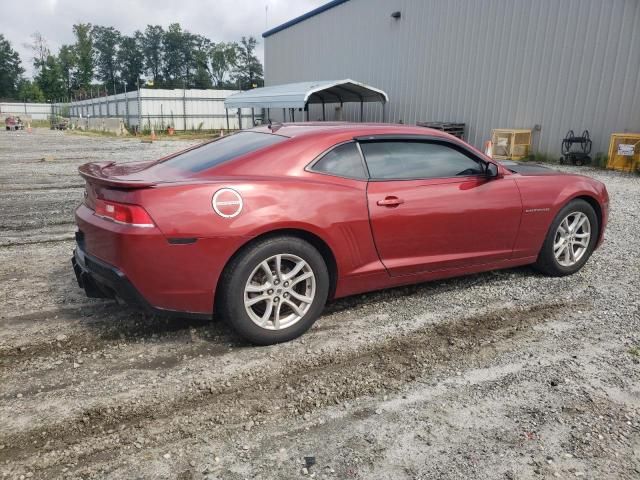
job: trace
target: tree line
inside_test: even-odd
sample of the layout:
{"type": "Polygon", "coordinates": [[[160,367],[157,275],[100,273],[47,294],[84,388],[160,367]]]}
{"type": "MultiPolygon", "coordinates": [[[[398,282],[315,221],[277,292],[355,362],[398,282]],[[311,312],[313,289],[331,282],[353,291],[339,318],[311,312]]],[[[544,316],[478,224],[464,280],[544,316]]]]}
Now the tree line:
{"type": "Polygon", "coordinates": [[[51,51],[45,38],[37,32],[31,36],[32,41],[28,46],[33,53],[34,78],[25,79],[20,57],[5,37],[0,33],[0,98],[37,102],[88,98],[92,96],[132,91],[142,85],[157,88],[213,88],[245,90],[263,85],[263,68],[255,53],[257,42],[254,37],[242,37],[239,42],[213,42],[204,36],[184,30],[179,23],[170,24],[166,29],[159,25],[147,25],[144,31],[137,30],[131,35],[124,35],[113,27],[81,23],[73,25],[75,43],[61,46],[57,53],[51,51]]]}

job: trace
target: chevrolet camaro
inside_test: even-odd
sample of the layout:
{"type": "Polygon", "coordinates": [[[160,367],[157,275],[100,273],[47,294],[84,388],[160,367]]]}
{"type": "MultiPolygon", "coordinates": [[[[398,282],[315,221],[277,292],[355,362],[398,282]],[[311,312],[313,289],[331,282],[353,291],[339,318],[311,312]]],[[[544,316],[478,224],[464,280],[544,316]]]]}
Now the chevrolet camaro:
{"type": "Polygon", "coordinates": [[[156,312],[208,318],[214,314],[226,320],[242,337],[256,344],[270,344],[290,340],[304,333],[319,316],[328,300],[374,290],[529,264],[548,275],[561,276],[578,272],[602,241],[608,215],[609,198],[604,184],[589,177],[563,173],[534,164],[496,161],[457,138],[435,130],[401,125],[330,123],[273,124],[239,132],[153,161],[127,163],[101,162],[87,163],[78,169],[86,184],[84,202],[76,209],[77,234],[72,263],[79,284],[90,297],[111,297],[156,312]]]}

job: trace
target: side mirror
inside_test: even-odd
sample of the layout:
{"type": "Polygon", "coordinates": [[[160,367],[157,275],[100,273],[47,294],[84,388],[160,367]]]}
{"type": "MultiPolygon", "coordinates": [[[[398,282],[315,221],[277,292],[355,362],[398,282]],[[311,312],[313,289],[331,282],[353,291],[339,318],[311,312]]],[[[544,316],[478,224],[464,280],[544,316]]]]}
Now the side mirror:
{"type": "Polygon", "coordinates": [[[494,163],[493,163],[488,162],[487,165],[486,172],[486,176],[493,179],[498,178],[499,174],[498,166],[494,163]]]}

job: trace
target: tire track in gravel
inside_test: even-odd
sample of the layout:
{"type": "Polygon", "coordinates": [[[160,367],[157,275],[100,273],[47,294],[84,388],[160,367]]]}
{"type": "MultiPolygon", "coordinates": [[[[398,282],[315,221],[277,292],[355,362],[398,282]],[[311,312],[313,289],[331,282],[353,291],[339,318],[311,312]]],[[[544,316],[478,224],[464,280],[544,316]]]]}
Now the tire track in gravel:
{"type": "MultiPolygon", "coordinates": [[[[135,359],[114,358],[105,356],[101,357],[102,362],[96,360],[92,364],[92,371],[102,376],[115,377],[122,373],[138,370],[151,371],[159,371],[177,367],[183,363],[182,359],[186,356],[191,358],[198,357],[205,357],[212,360],[225,355],[231,351],[231,347],[216,343],[203,341],[186,345],[176,342],[169,350],[180,350],[180,353],[158,354],[135,359]]],[[[87,378],[81,378],[69,377],[65,371],[60,372],[49,367],[34,371],[27,364],[25,370],[29,372],[30,387],[9,389],[0,394],[0,400],[9,400],[15,397],[18,393],[25,397],[38,394],[61,391],[88,380],[87,378]]],[[[56,366],[64,364],[70,368],[74,364],[77,357],[68,353],[64,355],[64,360],[57,360],[52,363],[56,366]]],[[[129,344],[130,348],[143,347],[147,344],[133,345],[129,344]]],[[[89,356],[97,354],[93,350],[84,356],[89,356]]],[[[7,385],[16,383],[6,380],[7,385]]],[[[23,373],[14,371],[11,373],[23,373]]]]}
{"type": "MultiPolygon", "coordinates": [[[[14,219],[19,222],[13,224],[9,223],[0,223],[0,229],[7,231],[9,230],[21,233],[32,231],[41,231],[43,227],[75,226],[75,223],[70,219],[63,219],[56,221],[51,221],[44,225],[35,221],[23,222],[22,220],[14,219]]],[[[28,218],[30,214],[26,213],[20,215],[28,218]]]]}
{"type": "Polygon", "coordinates": [[[8,186],[3,191],[3,196],[9,196],[4,194],[11,192],[30,192],[45,193],[49,191],[84,189],[85,185],[83,184],[72,183],[68,184],[60,184],[59,182],[55,184],[25,184],[27,185],[20,184],[8,186]]]}
{"type": "Polygon", "coordinates": [[[67,350],[78,350],[89,345],[96,351],[114,342],[133,342],[165,338],[175,333],[192,329],[199,331],[215,329],[216,323],[211,320],[201,320],[177,317],[156,316],[128,308],[124,308],[114,302],[96,302],[40,312],[31,312],[3,319],[4,326],[12,328],[20,325],[24,328],[30,326],[41,328],[46,326],[51,332],[51,336],[39,331],[37,336],[28,337],[18,345],[10,345],[0,346],[0,361],[22,361],[26,358],[36,358],[57,353],[61,347],[67,350]],[[74,326],[81,325],[81,331],[68,331],[70,324],[74,326]],[[56,333],[64,333],[64,340],[56,340],[56,333]]]}
{"type": "MultiPolygon", "coordinates": [[[[65,236],[61,236],[57,238],[47,238],[39,240],[21,241],[13,242],[9,241],[0,243],[0,248],[6,248],[20,246],[47,244],[56,243],[67,242],[74,239],[74,235],[67,235],[65,236]]],[[[56,224],[56,226],[67,225],[65,224],[56,224]]],[[[70,226],[73,224],[67,224],[70,226]]]]}
{"type": "MultiPolygon", "coordinates": [[[[264,366],[251,373],[251,382],[241,375],[231,376],[224,384],[208,382],[206,378],[195,382],[193,392],[180,393],[173,398],[147,401],[143,403],[104,405],[88,408],[73,419],[0,437],[0,442],[6,446],[0,453],[0,461],[28,461],[35,454],[72,449],[81,463],[89,463],[116,456],[120,444],[112,441],[116,429],[124,436],[136,434],[128,431],[142,428],[161,429],[164,443],[192,435],[184,425],[189,425],[189,416],[200,409],[204,417],[200,422],[223,428],[251,420],[260,423],[266,417],[285,417],[297,416],[359,397],[386,391],[392,392],[426,374],[456,366],[484,364],[525,336],[535,334],[534,326],[572,306],[563,304],[543,304],[524,309],[503,309],[480,316],[448,321],[391,337],[350,350],[329,352],[324,355],[309,355],[264,366]],[[265,404],[286,406],[276,411],[266,408],[265,404]]],[[[48,468],[57,468],[60,461],[53,459],[48,468]]]]}
{"type": "MultiPolygon", "coordinates": [[[[59,316],[59,321],[52,329],[64,328],[64,322],[83,322],[95,330],[95,335],[90,337],[90,332],[71,333],[64,331],[67,337],[64,342],[65,349],[79,349],[89,344],[97,350],[112,341],[125,341],[148,340],[154,336],[162,338],[180,331],[190,329],[200,332],[213,329],[213,333],[230,333],[228,328],[219,326],[217,321],[202,321],[185,318],[156,316],[137,311],[129,307],[108,301],[97,303],[85,303],[81,305],[42,312],[31,312],[13,316],[3,321],[6,326],[30,323],[40,323],[48,318],[59,316]]],[[[381,305],[390,301],[410,298],[420,294],[440,295],[488,282],[498,285],[502,280],[503,272],[490,272],[463,277],[453,284],[447,281],[413,285],[339,299],[328,304],[323,313],[323,317],[339,314],[357,307],[362,307],[371,312],[377,311],[381,305]]],[[[0,347],[0,362],[22,361],[26,357],[46,356],[57,351],[55,341],[39,335],[20,345],[0,347]]],[[[319,319],[313,331],[326,331],[339,329],[340,325],[327,323],[319,319]]]]}

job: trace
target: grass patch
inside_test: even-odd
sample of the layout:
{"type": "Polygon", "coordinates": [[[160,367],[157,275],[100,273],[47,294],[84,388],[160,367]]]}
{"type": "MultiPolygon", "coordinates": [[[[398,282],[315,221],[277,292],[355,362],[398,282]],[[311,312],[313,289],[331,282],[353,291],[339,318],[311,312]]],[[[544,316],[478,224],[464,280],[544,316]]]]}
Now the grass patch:
{"type": "Polygon", "coordinates": [[[50,121],[48,120],[32,120],[30,125],[34,128],[50,128],[50,121]]]}
{"type": "Polygon", "coordinates": [[[523,159],[523,161],[528,162],[542,163],[553,164],[559,164],[559,157],[555,157],[547,153],[540,152],[536,152],[530,154],[523,159]]]}
{"type": "MultiPolygon", "coordinates": [[[[530,162],[552,164],[560,164],[560,158],[558,155],[557,157],[547,153],[541,152],[536,152],[530,154],[521,161],[530,162]]],[[[597,152],[592,158],[590,164],[585,164],[595,167],[595,168],[606,169],[609,159],[608,155],[601,152],[597,152]]]]}
{"type": "Polygon", "coordinates": [[[593,166],[597,168],[606,169],[609,159],[608,155],[600,152],[599,152],[593,157],[592,164],[593,166]]]}
{"type": "MultiPolygon", "coordinates": [[[[156,138],[159,140],[175,141],[173,140],[210,140],[214,138],[219,138],[221,130],[217,129],[218,130],[198,130],[174,131],[173,135],[169,135],[166,131],[160,131],[156,130],[156,138]]],[[[145,128],[141,133],[136,136],[133,131],[130,132],[131,136],[135,136],[144,139],[151,139],[151,131],[145,128]]],[[[236,131],[223,129],[223,135],[227,135],[236,131]]]]}
{"type": "Polygon", "coordinates": [[[100,131],[95,131],[87,130],[89,131],[74,129],[76,130],[70,129],[64,131],[65,133],[75,135],[91,137],[115,137],[113,138],[119,137],[128,138],[130,135],[118,135],[114,132],[100,131]]]}
{"type": "MultiPolygon", "coordinates": [[[[166,131],[156,132],[156,139],[166,141],[191,140],[209,140],[220,137],[220,130],[190,130],[186,131],[175,131],[173,135],[169,135],[166,131]]],[[[131,130],[128,135],[118,135],[112,132],[108,132],[87,130],[79,130],[67,130],[66,132],[70,134],[93,137],[125,138],[132,139],[139,139],[145,141],[151,141],[151,132],[146,129],[137,135],[131,130]]],[[[224,135],[235,132],[235,130],[223,130],[224,135]]]]}
{"type": "Polygon", "coordinates": [[[634,346],[629,349],[628,352],[630,354],[637,357],[640,357],[640,346],[634,346]]]}

